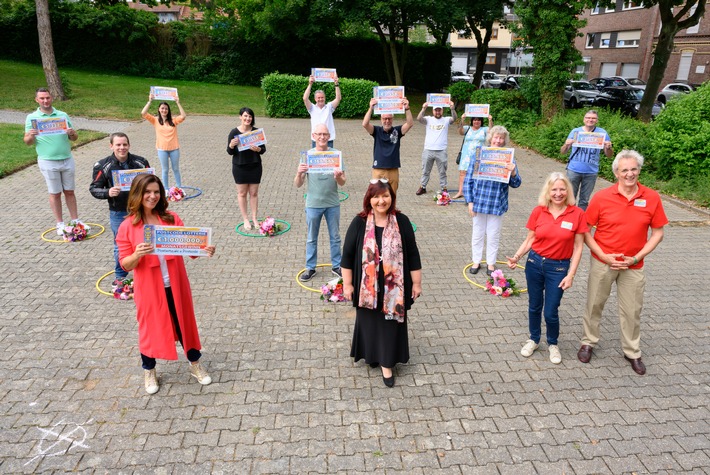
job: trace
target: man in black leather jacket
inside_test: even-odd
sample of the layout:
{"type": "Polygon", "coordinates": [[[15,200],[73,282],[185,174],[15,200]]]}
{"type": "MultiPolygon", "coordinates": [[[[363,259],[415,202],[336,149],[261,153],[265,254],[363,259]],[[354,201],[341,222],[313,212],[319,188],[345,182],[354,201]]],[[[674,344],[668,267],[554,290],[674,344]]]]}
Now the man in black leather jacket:
{"type": "Polygon", "coordinates": [[[115,240],[119,227],[127,214],[128,191],[121,191],[120,187],[114,185],[113,170],[124,170],[149,168],[150,166],[146,159],[129,153],[130,146],[129,137],[124,133],[118,132],[110,135],[110,147],[113,153],[109,156],[95,163],[92,175],[92,181],[90,185],[90,192],[95,198],[108,200],[110,215],[110,223],[114,236],[115,279],[120,281],[127,276],[127,272],[120,266],[118,259],[118,250],[115,240]]]}

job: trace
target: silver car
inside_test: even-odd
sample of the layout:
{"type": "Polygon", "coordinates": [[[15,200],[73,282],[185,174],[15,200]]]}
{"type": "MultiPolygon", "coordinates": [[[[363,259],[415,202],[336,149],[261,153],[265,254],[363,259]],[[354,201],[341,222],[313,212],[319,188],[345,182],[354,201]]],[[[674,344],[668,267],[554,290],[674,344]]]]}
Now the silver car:
{"type": "Polygon", "coordinates": [[[489,71],[484,71],[482,74],[481,84],[481,88],[487,88],[500,89],[503,83],[503,82],[496,73],[489,71]]]}
{"type": "Polygon", "coordinates": [[[587,81],[570,81],[563,93],[564,106],[575,109],[574,108],[586,106],[591,106],[595,98],[600,92],[600,91],[587,81]]]}
{"type": "Polygon", "coordinates": [[[659,93],[657,97],[657,100],[662,103],[665,104],[669,98],[673,97],[680,94],[689,93],[695,91],[695,87],[689,84],[681,83],[670,83],[663,88],[659,93]]]}

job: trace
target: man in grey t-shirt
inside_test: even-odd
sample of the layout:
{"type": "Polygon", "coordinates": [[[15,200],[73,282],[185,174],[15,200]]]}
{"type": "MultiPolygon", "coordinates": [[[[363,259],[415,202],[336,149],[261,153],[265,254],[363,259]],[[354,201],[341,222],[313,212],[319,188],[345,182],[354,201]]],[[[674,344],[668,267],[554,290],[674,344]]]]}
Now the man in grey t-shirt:
{"type": "MultiPolygon", "coordinates": [[[[308,174],[308,164],[300,163],[294,180],[294,184],[298,189],[303,185],[308,177],[308,190],[306,202],[307,237],[306,254],[306,269],[299,278],[303,282],[310,281],[316,273],[317,259],[317,243],[320,226],[323,217],[325,217],[329,232],[332,274],[342,277],[340,268],[341,254],[341,240],[339,231],[340,209],[338,186],[342,186],[347,182],[343,169],[336,169],[333,174],[308,174]]],[[[314,151],[325,151],[332,150],[328,145],[330,134],[325,124],[320,124],[315,127],[312,137],[316,144],[314,151]]]]}

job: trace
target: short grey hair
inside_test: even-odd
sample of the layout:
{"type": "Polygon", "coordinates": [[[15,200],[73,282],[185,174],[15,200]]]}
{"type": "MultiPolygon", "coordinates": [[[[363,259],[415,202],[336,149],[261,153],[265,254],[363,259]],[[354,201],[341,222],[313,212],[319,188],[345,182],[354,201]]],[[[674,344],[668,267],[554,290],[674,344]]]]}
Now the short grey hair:
{"type": "Polygon", "coordinates": [[[615,175],[618,170],[618,165],[620,160],[628,158],[635,159],[638,165],[639,171],[643,166],[644,162],[644,158],[641,154],[634,150],[621,150],[616,156],[612,164],[612,170],[615,175]]]}
{"type": "Polygon", "coordinates": [[[509,133],[505,126],[497,125],[490,128],[486,137],[485,142],[486,146],[490,146],[492,139],[495,135],[502,135],[504,138],[504,147],[507,147],[509,144],[509,133]]]}
{"type": "Polygon", "coordinates": [[[324,90],[320,89],[314,92],[314,96],[320,93],[324,95],[325,95],[325,94],[324,90]]]}

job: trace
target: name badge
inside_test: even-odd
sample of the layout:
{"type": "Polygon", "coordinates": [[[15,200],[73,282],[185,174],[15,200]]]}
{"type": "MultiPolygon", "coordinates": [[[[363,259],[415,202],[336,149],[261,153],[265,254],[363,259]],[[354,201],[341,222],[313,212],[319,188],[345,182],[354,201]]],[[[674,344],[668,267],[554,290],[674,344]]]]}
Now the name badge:
{"type": "Polygon", "coordinates": [[[644,199],[636,199],[634,202],[634,206],[639,207],[646,207],[646,200],[644,199]]]}
{"type": "Polygon", "coordinates": [[[561,227],[561,228],[572,231],[573,225],[571,222],[563,221],[562,220],[561,227]]]}

